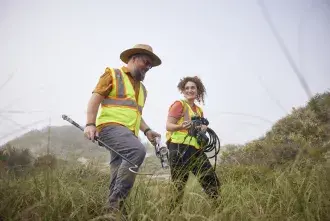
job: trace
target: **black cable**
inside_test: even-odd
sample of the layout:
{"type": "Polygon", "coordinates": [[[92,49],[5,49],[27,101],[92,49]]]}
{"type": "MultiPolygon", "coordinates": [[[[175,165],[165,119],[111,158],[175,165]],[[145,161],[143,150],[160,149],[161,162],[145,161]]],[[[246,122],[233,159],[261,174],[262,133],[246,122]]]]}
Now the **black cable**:
{"type": "MultiPolygon", "coordinates": [[[[208,156],[208,159],[212,159],[213,158],[215,159],[214,170],[216,169],[217,155],[219,154],[220,150],[220,140],[216,133],[210,128],[208,127],[205,133],[206,135],[208,134],[209,139],[207,143],[204,145],[200,147],[202,148],[201,150],[205,153],[209,153],[213,151],[214,151],[214,155],[212,156],[208,156]]],[[[185,137],[182,143],[183,144],[187,137],[193,132],[190,131],[194,131],[194,124],[188,133],[185,137]]],[[[190,141],[192,138],[192,136],[190,136],[190,141]]]]}
{"type": "Polygon", "coordinates": [[[214,151],[214,155],[210,156],[208,156],[209,159],[213,158],[215,159],[214,170],[216,169],[217,155],[219,154],[220,150],[220,140],[216,133],[210,128],[208,127],[206,131],[206,134],[208,134],[209,140],[207,144],[206,144],[202,147],[202,151],[206,153],[210,153],[210,152],[214,151]]]}

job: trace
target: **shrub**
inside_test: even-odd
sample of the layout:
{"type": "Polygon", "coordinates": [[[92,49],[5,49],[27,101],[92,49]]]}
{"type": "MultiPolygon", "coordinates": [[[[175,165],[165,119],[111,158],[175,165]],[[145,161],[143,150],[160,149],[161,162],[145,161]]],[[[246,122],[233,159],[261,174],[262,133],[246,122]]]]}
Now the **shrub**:
{"type": "Polygon", "coordinates": [[[17,175],[21,174],[32,166],[33,160],[33,159],[32,155],[28,149],[21,149],[14,147],[10,145],[7,145],[1,149],[0,152],[0,159],[1,163],[0,165],[5,171],[12,172],[17,175]]]}

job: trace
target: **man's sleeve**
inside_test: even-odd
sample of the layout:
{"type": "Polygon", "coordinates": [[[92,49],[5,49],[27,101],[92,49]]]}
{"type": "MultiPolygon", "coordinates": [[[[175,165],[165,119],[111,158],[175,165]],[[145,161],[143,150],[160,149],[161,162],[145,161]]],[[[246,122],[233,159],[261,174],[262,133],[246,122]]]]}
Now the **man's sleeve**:
{"type": "Polygon", "coordinates": [[[177,119],[181,118],[183,115],[183,106],[181,102],[180,101],[176,101],[170,106],[168,114],[168,117],[173,117],[177,119]]]}
{"type": "Polygon", "coordinates": [[[101,75],[97,84],[92,93],[97,93],[103,96],[108,96],[112,88],[112,77],[110,68],[107,67],[105,70],[105,72],[101,75]]]}

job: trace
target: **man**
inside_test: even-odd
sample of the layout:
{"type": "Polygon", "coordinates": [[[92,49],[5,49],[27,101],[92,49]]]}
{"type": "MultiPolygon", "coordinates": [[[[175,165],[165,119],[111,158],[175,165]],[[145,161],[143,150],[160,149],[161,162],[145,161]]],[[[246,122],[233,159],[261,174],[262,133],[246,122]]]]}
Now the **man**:
{"type": "MultiPolygon", "coordinates": [[[[161,135],[151,129],[141,116],[147,95],[147,91],[142,83],[146,74],[152,67],[159,66],[161,62],[160,58],[154,53],[151,46],[142,44],[138,44],[131,48],[124,51],[120,54],[120,59],[127,65],[117,69],[107,67],[104,74],[100,78],[93,92],[88,104],[86,126],[83,132],[87,138],[94,141],[97,135],[102,141],[127,158],[139,167],[143,162],[146,154],[146,150],[143,144],[139,141],[138,136],[139,131],[142,130],[150,142],[154,144],[157,137],[161,135]]],[[[111,151],[110,172],[110,184],[109,205],[112,210],[116,210],[121,209],[124,200],[127,196],[133,186],[136,175],[128,169],[133,166],[115,153],[111,151]]]]}

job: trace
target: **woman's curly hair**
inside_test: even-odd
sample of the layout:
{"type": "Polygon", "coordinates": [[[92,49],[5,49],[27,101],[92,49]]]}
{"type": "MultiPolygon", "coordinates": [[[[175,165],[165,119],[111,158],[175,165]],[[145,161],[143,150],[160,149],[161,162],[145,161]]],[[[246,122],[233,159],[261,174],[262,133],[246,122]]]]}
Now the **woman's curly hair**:
{"type": "Polygon", "coordinates": [[[204,85],[199,77],[195,76],[193,77],[189,77],[189,76],[181,79],[177,86],[177,87],[182,94],[185,89],[185,86],[187,82],[194,82],[196,84],[197,88],[197,95],[196,99],[199,103],[203,103],[204,105],[204,98],[206,94],[206,90],[204,85]]]}

